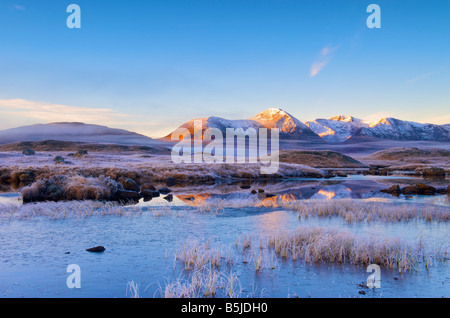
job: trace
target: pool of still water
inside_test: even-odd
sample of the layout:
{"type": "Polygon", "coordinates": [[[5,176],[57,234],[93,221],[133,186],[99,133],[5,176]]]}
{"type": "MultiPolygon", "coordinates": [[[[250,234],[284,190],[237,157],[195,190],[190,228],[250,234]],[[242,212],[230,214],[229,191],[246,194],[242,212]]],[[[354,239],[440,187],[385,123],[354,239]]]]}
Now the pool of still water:
{"type": "MultiPolygon", "coordinates": [[[[178,215],[156,216],[144,207],[142,214],[127,216],[93,216],[82,220],[74,219],[51,220],[40,218],[0,221],[0,297],[127,297],[127,283],[133,281],[140,284],[140,297],[160,297],[166,282],[186,274],[174,260],[174,254],[185,239],[211,240],[214,244],[234,245],[237,238],[246,232],[257,240],[281,231],[295,230],[298,226],[323,226],[344,229],[363,236],[396,237],[413,242],[420,236],[430,245],[449,240],[450,226],[445,223],[431,223],[416,221],[391,224],[378,222],[350,224],[339,218],[318,218],[314,217],[299,219],[295,212],[276,209],[250,208],[236,209],[225,209],[219,215],[195,213],[183,206],[176,204],[169,209],[180,210],[178,215]],[[69,289],[65,283],[69,274],[66,270],[69,264],[78,264],[81,269],[81,289],[69,289]],[[99,254],[87,253],[85,249],[99,245],[106,246],[106,252],[99,254]]],[[[358,284],[365,282],[369,274],[363,266],[323,264],[313,265],[301,262],[281,261],[274,270],[265,269],[257,273],[253,265],[239,262],[232,266],[231,270],[237,273],[243,290],[242,297],[287,297],[294,294],[304,297],[450,297],[450,275],[447,262],[436,265],[429,270],[424,269],[400,274],[395,270],[382,269],[380,289],[366,290],[366,295],[359,294],[358,284]]]]}

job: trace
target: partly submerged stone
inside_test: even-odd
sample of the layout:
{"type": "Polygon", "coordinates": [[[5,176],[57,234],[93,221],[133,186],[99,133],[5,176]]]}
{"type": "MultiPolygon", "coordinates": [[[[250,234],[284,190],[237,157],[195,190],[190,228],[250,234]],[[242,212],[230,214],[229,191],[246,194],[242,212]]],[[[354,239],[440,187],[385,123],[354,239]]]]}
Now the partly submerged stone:
{"type": "Polygon", "coordinates": [[[433,187],[428,185],[422,184],[419,184],[415,185],[411,185],[406,187],[402,189],[402,193],[405,195],[434,195],[436,192],[436,188],[433,187]]]}
{"type": "Polygon", "coordinates": [[[164,187],[160,189],[159,188],[159,193],[163,194],[164,195],[168,194],[172,191],[171,190],[165,187],[164,187]]]}
{"type": "Polygon", "coordinates": [[[165,195],[164,199],[169,202],[172,202],[173,200],[173,196],[174,195],[170,194],[166,196],[165,195]]]}
{"type": "Polygon", "coordinates": [[[147,190],[142,190],[140,193],[141,197],[146,198],[153,198],[161,196],[159,195],[161,194],[157,191],[147,190]]]}
{"type": "Polygon", "coordinates": [[[101,253],[105,251],[106,250],[105,247],[101,246],[97,246],[97,247],[90,248],[85,251],[87,251],[93,253],[101,253]]]}
{"type": "Polygon", "coordinates": [[[116,198],[120,201],[130,202],[129,201],[135,202],[139,201],[141,198],[141,197],[140,193],[132,191],[124,190],[118,190],[116,193],[116,198]]]}
{"type": "Polygon", "coordinates": [[[392,186],[388,189],[379,190],[381,191],[379,192],[387,193],[398,197],[402,192],[399,185],[396,185],[392,186]]]}

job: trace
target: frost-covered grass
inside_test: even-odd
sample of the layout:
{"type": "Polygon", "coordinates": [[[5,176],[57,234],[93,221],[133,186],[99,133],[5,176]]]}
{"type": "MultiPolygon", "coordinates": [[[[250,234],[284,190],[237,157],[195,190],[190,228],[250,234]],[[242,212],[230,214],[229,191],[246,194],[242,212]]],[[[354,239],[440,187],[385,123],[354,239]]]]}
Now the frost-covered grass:
{"type": "Polygon", "coordinates": [[[428,222],[434,221],[439,222],[446,222],[450,220],[450,208],[447,206],[440,206],[428,204],[406,204],[386,203],[347,199],[340,200],[321,200],[305,201],[287,202],[283,203],[283,207],[293,210],[298,212],[299,218],[311,216],[327,217],[338,216],[344,218],[348,223],[377,221],[390,222],[395,222],[415,220],[424,220],[428,222]]]}
{"type": "Polygon", "coordinates": [[[122,206],[114,203],[104,203],[97,201],[72,201],[68,202],[43,202],[23,205],[15,204],[0,204],[0,219],[29,219],[37,217],[44,217],[50,219],[82,218],[99,215],[131,215],[132,211],[125,211],[122,206]]]}
{"type": "Polygon", "coordinates": [[[140,298],[139,294],[140,288],[140,284],[138,283],[133,282],[135,281],[129,281],[127,285],[127,297],[129,293],[129,297],[132,298],[140,298]]]}
{"type": "Polygon", "coordinates": [[[261,200],[255,197],[248,200],[230,200],[220,199],[207,201],[201,206],[196,207],[198,210],[207,211],[211,213],[219,213],[227,208],[242,208],[247,207],[270,208],[279,208],[298,212],[299,218],[316,217],[340,217],[344,219],[349,223],[378,221],[395,223],[396,222],[418,220],[441,222],[448,222],[450,219],[450,208],[447,206],[442,206],[429,204],[397,203],[376,202],[357,199],[307,200],[297,200],[289,195],[283,195],[261,200]]]}
{"type": "Polygon", "coordinates": [[[130,206],[124,206],[114,202],[86,201],[62,201],[58,202],[42,202],[27,204],[0,203],[0,220],[26,220],[39,217],[56,220],[63,219],[82,219],[94,216],[118,216],[131,217],[147,213],[155,218],[164,217],[174,217],[179,218],[188,216],[193,210],[177,209],[173,209],[167,206],[150,207],[130,206]]]}
{"type": "MultiPolygon", "coordinates": [[[[448,242],[444,242],[440,245],[433,248],[427,246],[419,239],[414,243],[407,243],[398,238],[384,238],[359,236],[345,230],[323,227],[310,227],[302,226],[293,231],[281,231],[264,239],[260,239],[258,245],[252,247],[245,244],[240,245],[238,239],[234,245],[234,250],[231,246],[214,245],[211,240],[206,240],[203,244],[196,240],[187,240],[183,242],[182,246],[176,254],[176,260],[183,264],[185,270],[195,271],[207,267],[218,269],[222,267],[229,267],[239,263],[254,265],[255,272],[265,269],[272,270],[278,267],[283,260],[303,261],[307,263],[347,263],[357,265],[364,265],[375,264],[387,268],[396,268],[401,272],[419,268],[419,264],[423,263],[428,266],[437,261],[448,261],[448,242]]],[[[244,234],[243,237],[248,243],[250,235],[244,234]]]]}
{"type": "Polygon", "coordinates": [[[448,242],[432,249],[425,247],[420,239],[415,243],[407,243],[397,238],[389,238],[367,237],[356,235],[344,230],[321,227],[301,227],[293,231],[281,231],[264,239],[259,238],[259,244],[247,244],[258,239],[246,234],[241,235],[234,244],[227,247],[212,239],[200,240],[194,240],[188,239],[183,241],[180,248],[175,252],[175,262],[182,265],[183,273],[175,279],[167,280],[163,288],[160,284],[158,290],[160,297],[171,298],[181,298],[242,297],[243,291],[238,273],[233,271],[237,265],[242,264],[239,271],[254,271],[257,275],[260,271],[277,269],[288,261],[316,264],[325,263],[336,263],[368,266],[374,263],[384,268],[394,269],[401,273],[426,269],[437,264],[448,261],[448,242]]]}
{"type": "Polygon", "coordinates": [[[167,281],[165,287],[160,286],[158,290],[161,297],[168,298],[211,298],[215,297],[240,298],[242,294],[242,288],[237,274],[231,271],[227,272],[220,271],[212,267],[205,266],[190,273],[187,277],[181,276],[172,281],[167,281]]]}
{"type": "MultiPolygon", "coordinates": [[[[450,218],[450,207],[428,204],[401,204],[349,199],[319,200],[283,200],[275,197],[261,201],[254,198],[247,200],[226,200],[222,199],[210,200],[198,206],[174,209],[170,205],[145,207],[136,205],[124,206],[114,202],[103,202],[92,200],[80,201],[43,202],[21,205],[18,200],[18,204],[6,203],[0,203],[0,218],[26,219],[38,216],[43,216],[53,219],[58,219],[74,217],[81,218],[97,215],[122,215],[126,216],[140,214],[144,211],[156,217],[172,216],[177,217],[184,217],[192,213],[219,215],[229,208],[237,209],[242,208],[275,209],[283,209],[297,212],[299,218],[318,217],[323,218],[338,217],[344,219],[347,223],[372,222],[378,221],[389,223],[417,221],[436,222],[448,222],[450,218]]],[[[243,247],[251,247],[252,239],[243,235],[242,240],[243,247]]]]}
{"type": "Polygon", "coordinates": [[[218,268],[223,260],[221,259],[226,259],[226,262],[229,264],[233,262],[231,255],[225,248],[218,246],[212,246],[209,240],[206,240],[203,244],[196,240],[187,240],[183,242],[182,246],[176,254],[176,259],[182,262],[185,270],[197,270],[207,266],[218,268]]]}
{"type": "Polygon", "coordinates": [[[448,243],[444,243],[440,246],[433,250],[425,247],[420,240],[415,244],[408,244],[399,239],[386,238],[386,239],[359,237],[347,231],[320,227],[299,227],[296,231],[290,232],[281,232],[270,237],[268,244],[276,253],[284,259],[290,258],[294,261],[299,260],[309,263],[320,263],[324,262],[333,263],[348,263],[356,265],[364,265],[375,264],[388,268],[398,269],[399,272],[419,269],[419,265],[424,263],[427,268],[434,262],[444,261],[448,260],[448,243]]]}

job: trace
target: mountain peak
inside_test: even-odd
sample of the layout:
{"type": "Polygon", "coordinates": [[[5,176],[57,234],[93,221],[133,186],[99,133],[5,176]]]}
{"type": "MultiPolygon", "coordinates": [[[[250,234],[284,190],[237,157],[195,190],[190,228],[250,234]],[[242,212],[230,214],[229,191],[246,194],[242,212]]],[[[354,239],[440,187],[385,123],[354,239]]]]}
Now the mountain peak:
{"type": "Polygon", "coordinates": [[[289,114],[287,113],[283,110],[279,108],[270,108],[261,112],[252,118],[269,118],[267,119],[274,118],[287,117],[291,117],[294,118],[289,114]]]}
{"type": "Polygon", "coordinates": [[[294,117],[288,113],[279,108],[269,108],[250,119],[260,124],[261,126],[269,129],[274,128],[279,128],[281,133],[291,133],[300,129],[310,129],[304,125],[304,124],[294,117]]]}
{"type": "Polygon", "coordinates": [[[340,115],[338,116],[337,116],[330,118],[330,120],[346,122],[361,122],[361,120],[352,116],[344,115],[340,115]]]}

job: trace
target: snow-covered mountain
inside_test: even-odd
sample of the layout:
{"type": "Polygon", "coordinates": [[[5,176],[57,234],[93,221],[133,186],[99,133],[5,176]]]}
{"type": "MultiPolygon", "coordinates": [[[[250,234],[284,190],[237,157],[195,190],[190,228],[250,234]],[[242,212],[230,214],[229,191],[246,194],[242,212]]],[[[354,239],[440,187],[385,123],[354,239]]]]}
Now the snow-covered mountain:
{"type": "MultiPolygon", "coordinates": [[[[201,118],[203,131],[209,128],[218,128],[225,134],[227,128],[241,128],[245,129],[252,128],[280,128],[280,138],[284,140],[294,140],[310,142],[327,142],[331,143],[354,142],[360,142],[379,139],[388,140],[430,141],[437,142],[450,142],[450,125],[423,124],[391,118],[385,118],[375,122],[369,122],[350,116],[341,115],[327,119],[318,119],[304,123],[283,110],[276,108],[270,108],[249,119],[237,120],[231,120],[218,117],[201,118]]],[[[26,126],[0,131],[0,144],[6,144],[27,141],[44,141],[49,140],[132,145],[148,145],[159,141],[143,135],[121,129],[115,129],[103,126],[80,123],[71,123],[64,122],[60,123],[41,124],[26,126]]],[[[193,135],[195,120],[191,120],[179,127],[187,128],[193,135]]],[[[171,134],[161,139],[170,140],[171,134]]]]}
{"type": "Polygon", "coordinates": [[[356,138],[360,136],[364,136],[377,138],[397,140],[411,140],[434,141],[439,141],[441,142],[450,141],[450,131],[440,125],[415,123],[417,122],[404,121],[393,118],[384,118],[377,122],[369,125],[369,127],[363,127],[357,132],[356,132],[352,138],[356,138]]]}
{"type": "Polygon", "coordinates": [[[326,141],[329,142],[343,142],[347,140],[357,133],[361,128],[369,126],[369,123],[365,122],[360,119],[350,116],[340,115],[342,116],[337,116],[330,119],[317,119],[313,121],[306,122],[306,125],[312,130],[326,141]]]}
{"type": "Polygon", "coordinates": [[[349,116],[338,116],[328,119],[316,119],[305,124],[326,141],[331,142],[360,141],[375,138],[379,139],[400,140],[437,141],[443,142],[450,141],[450,125],[446,125],[424,124],[401,120],[393,118],[385,118],[375,122],[369,122],[349,116]]]}
{"type": "Polygon", "coordinates": [[[64,122],[60,123],[39,124],[4,130],[0,131],[0,144],[6,144],[27,141],[43,141],[47,140],[70,141],[81,142],[104,143],[127,144],[148,144],[154,140],[146,136],[125,130],[119,129],[115,129],[104,126],[95,125],[73,122],[72,123],[64,122]]]}
{"type": "MultiPolygon", "coordinates": [[[[202,132],[210,128],[216,128],[220,130],[225,134],[227,128],[241,128],[245,129],[252,128],[268,128],[266,129],[276,128],[280,128],[280,138],[284,139],[307,140],[315,140],[320,141],[320,137],[307,126],[297,119],[288,113],[278,108],[270,108],[249,119],[237,120],[230,120],[218,117],[210,117],[191,120],[180,126],[180,128],[187,128],[191,134],[193,134],[195,121],[202,120],[202,132]]],[[[163,138],[166,139],[171,139],[171,134],[163,138]]]]}

